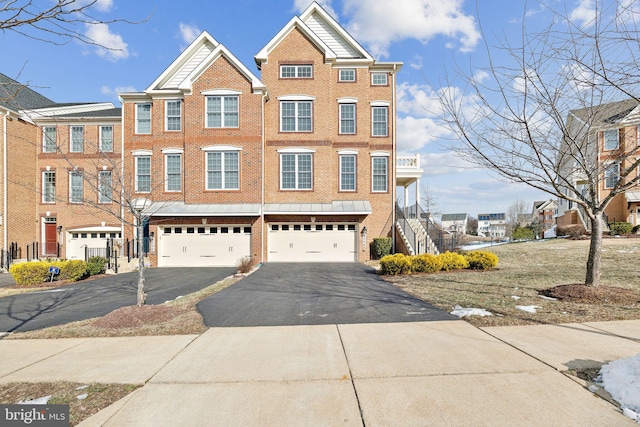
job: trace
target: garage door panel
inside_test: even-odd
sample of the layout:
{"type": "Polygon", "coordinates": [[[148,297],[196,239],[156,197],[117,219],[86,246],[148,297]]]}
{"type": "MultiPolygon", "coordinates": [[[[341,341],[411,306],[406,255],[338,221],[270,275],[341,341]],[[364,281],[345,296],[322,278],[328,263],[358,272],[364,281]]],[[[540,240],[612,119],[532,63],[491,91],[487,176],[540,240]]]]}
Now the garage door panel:
{"type": "Polygon", "coordinates": [[[349,230],[347,225],[341,224],[342,229],[338,229],[338,225],[322,226],[320,230],[316,229],[317,224],[299,224],[296,230],[294,225],[286,224],[275,227],[269,227],[269,262],[355,262],[357,255],[356,250],[357,241],[356,231],[357,227],[352,224],[349,230]]]}
{"type": "Polygon", "coordinates": [[[245,231],[247,227],[240,227],[240,232],[233,232],[234,227],[203,227],[177,226],[165,226],[162,230],[158,246],[159,256],[158,262],[160,267],[211,266],[235,266],[240,258],[251,255],[251,233],[245,231]],[[194,228],[194,233],[185,233],[186,228],[194,228]],[[176,228],[182,228],[182,233],[175,233],[176,228]],[[199,228],[204,228],[206,232],[197,232],[199,228]],[[228,229],[226,233],[221,232],[222,228],[228,229]],[[171,233],[166,231],[171,228],[171,233]],[[214,228],[216,232],[210,232],[214,228]]]}

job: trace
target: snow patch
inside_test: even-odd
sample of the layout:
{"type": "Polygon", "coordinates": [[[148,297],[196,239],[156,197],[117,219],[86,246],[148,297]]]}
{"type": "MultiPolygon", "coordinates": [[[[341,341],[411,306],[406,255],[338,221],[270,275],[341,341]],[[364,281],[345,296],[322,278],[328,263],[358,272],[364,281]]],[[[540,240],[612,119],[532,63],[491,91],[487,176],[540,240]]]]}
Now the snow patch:
{"type": "Polygon", "coordinates": [[[27,400],[18,402],[18,404],[39,405],[43,405],[48,403],[52,396],[48,395],[49,396],[46,396],[30,400],[27,400]]]}
{"type": "Polygon", "coordinates": [[[540,298],[547,300],[553,301],[557,301],[557,298],[550,297],[543,295],[539,295],[540,298]]]}
{"type": "Polygon", "coordinates": [[[636,421],[640,422],[640,383],[639,379],[640,367],[640,354],[628,358],[616,360],[604,365],[600,370],[600,374],[597,380],[612,397],[620,404],[624,415],[636,421]]]}
{"type": "Polygon", "coordinates": [[[476,308],[463,308],[456,304],[453,311],[449,313],[460,318],[467,316],[471,316],[475,315],[480,316],[492,316],[492,313],[484,309],[476,308]]]}
{"type": "Polygon", "coordinates": [[[511,295],[511,298],[517,301],[518,300],[522,297],[513,295],[512,297],[511,295]]]}
{"type": "Polygon", "coordinates": [[[88,394],[86,393],[82,394],[81,394],[77,396],[78,401],[79,400],[83,400],[87,398],[88,396],[88,394]]]}
{"type": "Polygon", "coordinates": [[[542,307],[533,305],[525,306],[516,305],[515,308],[526,312],[533,313],[533,314],[537,313],[537,309],[542,307]]]}

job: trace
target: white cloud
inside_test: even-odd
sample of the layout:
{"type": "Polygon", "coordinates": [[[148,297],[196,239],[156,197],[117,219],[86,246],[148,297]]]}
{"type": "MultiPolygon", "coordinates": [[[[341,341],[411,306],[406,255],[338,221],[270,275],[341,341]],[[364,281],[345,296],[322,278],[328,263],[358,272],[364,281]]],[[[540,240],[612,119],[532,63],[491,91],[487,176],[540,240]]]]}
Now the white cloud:
{"type": "Polygon", "coordinates": [[[113,0],[96,0],[95,6],[99,11],[103,12],[107,12],[112,9],[113,4],[113,0]]]}
{"type": "Polygon", "coordinates": [[[463,0],[395,0],[391,8],[389,1],[379,0],[372,0],[364,2],[360,0],[344,0],[343,12],[350,20],[347,27],[355,38],[367,44],[372,54],[378,57],[385,57],[389,54],[388,49],[392,43],[407,39],[417,39],[425,44],[435,37],[440,35],[456,40],[459,51],[466,52],[473,50],[478,43],[481,37],[477,27],[475,18],[462,10],[463,0]]]}
{"type": "Polygon", "coordinates": [[[446,152],[442,153],[420,153],[421,166],[425,171],[424,176],[431,176],[453,174],[478,171],[478,167],[466,161],[454,152],[446,152]]]}
{"type": "Polygon", "coordinates": [[[135,92],[137,91],[135,87],[131,86],[117,86],[114,88],[104,85],[106,86],[102,86],[100,90],[102,94],[110,96],[117,95],[121,93],[130,92],[135,92]]]}
{"type": "Polygon", "coordinates": [[[85,24],[86,28],[85,36],[97,45],[97,52],[99,56],[104,57],[110,60],[115,61],[129,57],[128,45],[119,34],[111,33],[108,25],[103,23],[95,23],[91,24],[85,24]]]}
{"type": "Polygon", "coordinates": [[[413,59],[409,64],[410,67],[417,70],[421,70],[423,67],[423,57],[420,55],[414,55],[413,59]]]}
{"type": "Polygon", "coordinates": [[[190,44],[201,34],[201,30],[197,27],[193,25],[186,24],[181,22],[179,26],[180,37],[183,43],[182,49],[183,49],[190,44]]]}
{"type": "Polygon", "coordinates": [[[593,24],[596,16],[595,0],[580,0],[579,5],[569,13],[569,20],[580,26],[589,26],[593,24]]]}

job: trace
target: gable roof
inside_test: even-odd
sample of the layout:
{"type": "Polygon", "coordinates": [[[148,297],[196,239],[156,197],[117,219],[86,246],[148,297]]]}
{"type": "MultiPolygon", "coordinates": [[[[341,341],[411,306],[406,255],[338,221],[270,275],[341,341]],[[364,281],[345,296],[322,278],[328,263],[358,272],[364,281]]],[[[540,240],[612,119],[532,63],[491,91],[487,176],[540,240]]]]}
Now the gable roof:
{"type": "Polygon", "coordinates": [[[30,109],[50,107],[55,105],[56,103],[28,87],[1,73],[0,74],[0,107],[15,111],[30,109]]]}
{"type": "Polygon", "coordinates": [[[326,60],[336,61],[345,60],[359,60],[373,63],[374,59],[345,29],[315,1],[298,17],[294,17],[256,54],[254,58],[260,70],[262,63],[266,62],[269,55],[277,46],[285,38],[295,29],[300,30],[324,55],[326,60]]]}
{"type": "Polygon", "coordinates": [[[171,91],[190,91],[192,84],[210,65],[223,56],[251,82],[254,92],[266,90],[266,86],[224,46],[216,41],[208,32],[204,31],[162,72],[144,92],[149,93],[171,91]]]}
{"type": "Polygon", "coordinates": [[[591,127],[612,127],[612,125],[620,124],[635,120],[640,120],[640,101],[633,99],[627,99],[625,100],[587,107],[570,111],[570,115],[585,123],[590,123],[591,127]]]}

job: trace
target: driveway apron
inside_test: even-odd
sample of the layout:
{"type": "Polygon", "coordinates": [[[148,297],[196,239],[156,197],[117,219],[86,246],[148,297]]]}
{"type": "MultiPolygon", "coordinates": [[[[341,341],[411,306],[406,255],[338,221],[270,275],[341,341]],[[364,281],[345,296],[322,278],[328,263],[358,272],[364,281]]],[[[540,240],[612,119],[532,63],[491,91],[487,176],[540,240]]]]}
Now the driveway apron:
{"type": "Polygon", "coordinates": [[[227,327],[342,324],[369,323],[414,322],[441,320],[457,320],[457,318],[401,290],[380,278],[373,268],[357,263],[267,263],[255,272],[232,286],[201,301],[197,307],[207,326],[227,327]]]}

